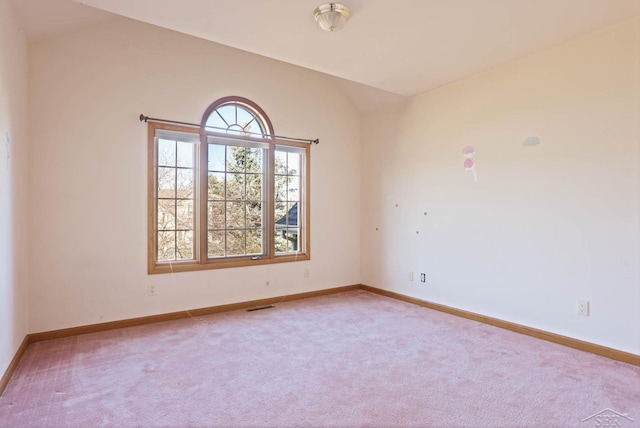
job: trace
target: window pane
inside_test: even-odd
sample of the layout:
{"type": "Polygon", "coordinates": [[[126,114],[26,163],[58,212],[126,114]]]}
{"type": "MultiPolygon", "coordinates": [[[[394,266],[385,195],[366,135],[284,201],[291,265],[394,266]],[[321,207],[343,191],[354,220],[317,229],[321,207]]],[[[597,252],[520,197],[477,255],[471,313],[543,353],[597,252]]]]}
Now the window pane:
{"type": "Polygon", "coordinates": [[[226,168],[228,172],[245,172],[246,155],[244,147],[240,147],[228,146],[227,149],[227,159],[226,168]]]}
{"type": "Polygon", "coordinates": [[[208,257],[224,257],[225,255],[224,246],[225,248],[225,232],[208,232],[208,257]]]}
{"type": "Polygon", "coordinates": [[[255,148],[246,148],[246,171],[253,173],[261,173],[263,170],[263,149],[255,148]]]}
{"type": "Polygon", "coordinates": [[[209,173],[208,178],[208,200],[225,200],[225,173],[209,173]]]}
{"type": "Polygon", "coordinates": [[[294,252],[299,252],[299,229],[286,229],[278,232],[275,238],[275,250],[277,253],[294,252]]]}
{"type": "Polygon", "coordinates": [[[299,195],[300,183],[300,178],[297,176],[292,176],[290,177],[289,178],[288,189],[287,200],[290,201],[299,201],[300,193],[299,195]]]}
{"type": "Polygon", "coordinates": [[[262,243],[263,245],[262,236],[262,229],[251,229],[247,231],[247,254],[253,254],[251,255],[259,254],[263,254],[262,243]]]}
{"type": "Polygon", "coordinates": [[[232,231],[228,231],[226,235],[227,240],[226,247],[226,252],[228,256],[233,255],[242,255],[246,254],[245,247],[245,230],[234,230],[232,231]]]}
{"type": "Polygon", "coordinates": [[[299,174],[300,170],[300,158],[301,158],[300,154],[296,153],[288,153],[288,170],[287,174],[292,175],[294,175],[299,174]]]}
{"type": "Polygon", "coordinates": [[[176,166],[176,142],[172,140],[158,139],[158,165],[163,166],[176,166]]]}
{"type": "Polygon", "coordinates": [[[213,114],[210,116],[217,116],[221,117],[224,124],[225,124],[225,128],[230,126],[236,123],[236,109],[235,104],[231,105],[226,105],[222,106],[217,109],[218,114],[213,114]]]}
{"type": "Polygon", "coordinates": [[[177,169],[177,198],[192,198],[194,194],[194,169],[177,169]]]}
{"type": "Polygon", "coordinates": [[[226,174],[226,200],[245,200],[245,174],[226,174]]]}
{"type": "Polygon", "coordinates": [[[245,202],[229,202],[226,204],[227,210],[226,214],[227,218],[227,224],[226,222],[227,229],[243,229],[246,227],[245,222],[245,202]]]}
{"type": "Polygon", "coordinates": [[[287,244],[287,242],[285,238],[286,234],[286,230],[278,230],[276,231],[275,240],[275,252],[278,253],[282,253],[286,252],[287,244]]]}
{"type": "Polygon", "coordinates": [[[246,199],[252,201],[261,201],[263,198],[262,175],[258,174],[246,174],[246,199]]]}
{"type": "Polygon", "coordinates": [[[222,145],[212,144],[208,144],[208,170],[211,171],[224,172],[226,163],[225,158],[225,152],[226,146],[222,145]]]}
{"type": "Polygon", "coordinates": [[[298,225],[299,218],[298,211],[298,204],[297,202],[291,203],[291,202],[287,204],[287,226],[293,226],[297,227],[298,225]]]}
{"type": "Polygon", "coordinates": [[[297,229],[287,229],[286,235],[287,243],[287,252],[294,252],[298,251],[299,245],[299,230],[297,229]]]}
{"type": "Polygon", "coordinates": [[[287,174],[287,152],[277,151],[275,153],[275,173],[278,174],[287,174]]]}
{"type": "Polygon", "coordinates": [[[257,129],[253,114],[249,113],[246,109],[239,107],[237,109],[237,124],[241,127],[243,135],[248,135],[253,132],[259,132],[257,129]]]}
{"type": "Polygon", "coordinates": [[[274,217],[276,222],[276,226],[282,225],[286,225],[287,204],[282,202],[277,202],[275,203],[274,212],[274,217]]]}
{"type": "Polygon", "coordinates": [[[225,202],[208,202],[208,228],[211,230],[216,229],[220,230],[225,228],[225,202]]]}
{"type": "Polygon", "coordinates": [[[175,219],[176,215],[175,210],[175,199],[159,199],[157,206],[157,226],[158,230],[175,230],[175,219]]]}
{"type": "Polygon", "coordinates": [[[194,144],[182,142],[177,142],[177,166],[179,167],[194,168],[194,144]]]}
{"type": "Polygon", "coordinates": [[[177,221],[177,230],[193,230],[193,200],[177,200],[177,209],[176,213],[177,221]]]}
{"type": "Polygon", "coordinates": [[[227,129],[228,125],[217,113],[218,112],[214,111],[209,116],[206,123],[206,126],[215,128],[213,129],[209,129],[210,131],[219,132],[223,132],[227,129]],[[220,127],[222,129],[216,129],[220,127]]]}
{"type": "Polygon", "coordinates": [[[159,232],[158,235],[157,251],[158,251],[157,257],[159,261],[175,260],[175,232],[171,231],[172,232],[159,232]]]}
{"type": "Polygon", "coordinates": [[[175,198],[175,188],[176,182],[175,177],[176,169],[172,168],[158,167],[158,179],[157,190],[159,198],[175,198]]]}
{"type": "Polygon", "coordinates": [[[249,202],[247,205],[247,222],[246,227],[251,228],[255,228],[262,227],[262,203],[249,202]]]}
{"type": "Polygon", "coordinates": [[[274,181],[275,189],[275,201],[287,201],[287,188],[288,176],[276,176],[274,181]]]}
{"type": "Polygon", "coordinates": [[[193,231],[177,231],[177,248],[176,259],[178,260],[193,259],[193,231]]]}

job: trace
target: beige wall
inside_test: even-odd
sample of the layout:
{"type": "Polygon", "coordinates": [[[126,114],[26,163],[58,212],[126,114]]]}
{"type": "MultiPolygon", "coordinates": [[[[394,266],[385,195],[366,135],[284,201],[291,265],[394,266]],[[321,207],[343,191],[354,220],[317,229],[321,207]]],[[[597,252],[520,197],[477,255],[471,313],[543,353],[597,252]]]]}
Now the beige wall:
{"type": "Polygon", "coordinates": [[[365,284],[640,354],[639,226],[640,222],[640,20],[635,20],[423,95],[364,117],[363,131],[362,280],[365,284]],[[472,145],[478,182],[463,167],[462,148],[472,145]],[[591,317],[576,316],[576,300],[581,298],[591,301],[591,317]],[[540,137],[541,145],[526,148],[522,142],[529,136],[540,137]],[[426,286],[418,281],[420,271],[428,274],[426,286]],[[415,271],[416,280],[408,281],[408,272],[415,271]]]}
{"type": "Polygon", "coordinates": [[[4,373],[27,332],[28,312],[27,301],[28,295],[27,272],[27,225],[26,221],[27,205],[27,146],[26,129],[27,71],[27,47],[25,37],[19,28],[13,11],[6,0],[0,0],[0,376],[4,373]]]}
{"type": "Polygon", "coordinates": [[[30,48],[30,107],[31,121],[30,194],[31,209],[30,332],[36,332],[354,284],[360,281],[360,115],[327,76],[131,20],[117,19],[35,43],[30,48]],[[312,261],[277,265],[148,276],[146,272],[147,212],[146,126],[138,121],[138,114],[198,123],[206,107],[219,97],[237,95],[252,99],[268,113],[277,134],[321,139],[321,144],[312,147],[311,179],[312,261]],[[158,296],[150,297],[146,294],[149,280],[157,284],[158,296]],[[303,278],[304,267],[310,268],[310,278],[303,278]]]}

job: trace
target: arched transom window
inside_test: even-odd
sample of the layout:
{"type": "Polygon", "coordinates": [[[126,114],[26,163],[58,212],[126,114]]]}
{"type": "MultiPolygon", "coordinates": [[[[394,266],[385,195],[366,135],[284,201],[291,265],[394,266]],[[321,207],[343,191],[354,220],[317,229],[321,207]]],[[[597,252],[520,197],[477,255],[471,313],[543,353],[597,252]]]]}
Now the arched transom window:
{"type": "Polygon", "coordinates": [[[223,132],[233,135],[258,137],[263,138],[273,134],[273,130],[265,113],[255,104],[249,100],[236,97],[229,97],[217,101],[210,106],[205,113],[204,121],[204,125],[208,131],[223,132]]]}

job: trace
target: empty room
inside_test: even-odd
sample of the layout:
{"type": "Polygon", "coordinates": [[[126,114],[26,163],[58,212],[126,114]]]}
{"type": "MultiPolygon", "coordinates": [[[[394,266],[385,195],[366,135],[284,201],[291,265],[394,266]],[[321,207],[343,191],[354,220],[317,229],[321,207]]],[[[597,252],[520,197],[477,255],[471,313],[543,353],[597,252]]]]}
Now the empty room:
{"type": "Polygon", "coordinates": [[[341,3],[301,0],[0,0],[0,427],[540,427],[640,426],[640,0],[345,0],[341,3]]]}

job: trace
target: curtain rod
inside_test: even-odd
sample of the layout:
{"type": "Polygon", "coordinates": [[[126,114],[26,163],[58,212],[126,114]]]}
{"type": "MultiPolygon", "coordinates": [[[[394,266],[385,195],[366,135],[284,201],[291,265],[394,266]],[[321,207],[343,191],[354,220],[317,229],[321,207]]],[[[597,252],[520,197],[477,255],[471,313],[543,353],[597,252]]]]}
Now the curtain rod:
{"type": "MultiPolygon", "coordinates": [[[[139,119],[141,121],[148,122],[148,121],[165,123],[182,125],[192,127],[212,129],[216,130],[227,131],[227,129],[223,128],[216,127],[210,126],[203,126],[199,124],[177,121],[154,118],[140,114],[139,119]]],[[[310,144],[319,144],[319,139],[311,140],[313,139],[305,139],[289,137],[268,134],[245,132],[245,134],[258,136],[263,137],[269,137],[293,141],[306,142],[310,144]]]]}

